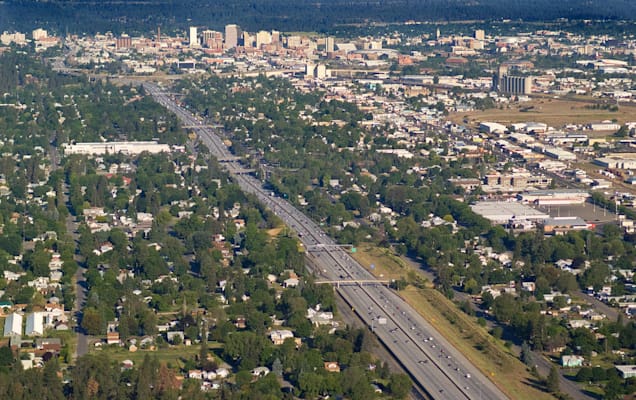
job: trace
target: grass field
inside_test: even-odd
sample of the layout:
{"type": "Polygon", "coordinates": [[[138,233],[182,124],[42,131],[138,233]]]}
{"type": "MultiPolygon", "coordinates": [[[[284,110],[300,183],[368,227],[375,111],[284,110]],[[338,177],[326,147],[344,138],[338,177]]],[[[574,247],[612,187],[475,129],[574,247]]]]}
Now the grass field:
{"type": "Polygon", "coordinates": [[[425,286],[432,287],[432,284],[414,272],[414,269],[398,257],[393,254],[389,249],[380,248],[375,246],[362,245],[357,248],[357,252],[352,255],[360,264],[368,270],[376,277],[383,280],[393,280],[404,279],[408,282],[422,287],[425,286]]]}
{"type": "MultiPolygon", "coordinates": [[[[156,357],[159,362],[169,364],[175,367],[183,368],[184,364],[184,360],[193,358],[200,352],[200,345],[196,344],[191,346],[180,345],[156,350],[144,350],[140,349],[134,352],[130,352],[126,348],[120,347],[110,347],[108,346],[96,351],[106,352],[111,359],[120,362],[127,360],[133,361],[134,365],[139,365],[143,360],[145,356],[156,357]]],[[[210,354],[214,355],[213,350],[222,346],[217,343],[209,343],[210,354]]],[[[216,360],[220,365],[220,360],[216,360]]]]}
{"type": "MultiPolygon", "coordinates": [[[[535,379],[521,362],[505,347],[503,342],[492,337],[485,328],[478,325],[476,319],[467,315],[457,308],[455,304],[440,293],[428,283],[417,287],[410,285],[398,294],[429,322],[451,343],[498,386],[502,391],[512,398],[522,400],[546,400],[554,398],[539,388],[535,379]]],[[[412,283],[415,276],[419,276],[412,267],[386,249],[361,245],[353,256],[368,270],[371,263],[376,266],[371,272],[377,277],[383,279],[398,279],[403,278],[412,283]]]]}
{"type": "Polygon", "coordinates": [[[477,125],[482,121],[498,122],[504,124],[533,121],[545,123],[556,128],[569,124],[584,124],[616,119],[620,124],[633,120],[636,108],[628,106],[619,106],[618,111],[612,112],[605,110],[596,110],[588,108],[591,104],[592,99],[579,100],[567,99],[541,98],[527,102],[505,106],[501,109],[496,108],[483,111],[479,111],[452,113],[449,117],[453,122],[461,124],[467,119],[470,125],[477,125]]]}

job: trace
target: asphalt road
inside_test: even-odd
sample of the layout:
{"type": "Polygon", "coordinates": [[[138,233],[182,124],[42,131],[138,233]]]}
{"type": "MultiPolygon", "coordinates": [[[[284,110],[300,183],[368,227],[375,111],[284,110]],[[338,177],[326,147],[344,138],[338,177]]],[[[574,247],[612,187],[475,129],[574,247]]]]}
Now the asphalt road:
{"type": "Polygon", "coordinates": [[[202,143],[210,149],[211,154],[221,160],[228,159],[222,163],[243,190],[253,194],[276,214],[289,226],[296,231],[307,249],[318,247],[318,251],[309,251],[309,257],[314,257],[313,262],[322,270],[318,271],[325,279],[342,281],[337,290],[346,301],[371,328],[377,336],[401,363],[416,383],[426,390],[433,399],[457,400],[462,399],[504,399],[508,398],[486,377],[482,374],[458,351],[453,347],[426,321],[391,290],[381,284],[366,270],[325,234],[319,226],[282,198],[271,196],[254,177],[241,173],[245,168],[237,161],[232,159],[232,155],[213,130],[203,126],[200,120],[176,104],[154,84],[145,83],[144,87],[158,102],[176,114],[185,125],[193,126],[202,125],[194,129],[202,143]]]}
{"type": "MultiPolygon", "coordinates": [[[[86,289],[84,274],[87,270],[80,266],[74,275],[75,282],[75,300],[72,312],[75,323],[75,329],[77,336],[77,343],[73,357],[75,359],[82,356],[88,352],[88,337],[78,325],[77,322],[81,321],[82,313],[82,309],[85,303],[86,289]]],[[[66,231],[71,237],[77,249],[79,242],[78,224],[75,221],[74,217],[69,213],[66,217],[65,222],[66,231]]],[[[52,169],[56,170],[60,168],[61,159],[57,147],[52,144],[55,140],[55,135],[50,136],[49,156],[51,161],[52,169]]],[[[64,204],[70,208],[69,189],[65,183],[62,195],[64,204]]],[[[74,260],[80,265],[82,261],[80,254],[74,254],[74,260]]],[[[56,63],[62,62],[60,58],[56,63]]]]}

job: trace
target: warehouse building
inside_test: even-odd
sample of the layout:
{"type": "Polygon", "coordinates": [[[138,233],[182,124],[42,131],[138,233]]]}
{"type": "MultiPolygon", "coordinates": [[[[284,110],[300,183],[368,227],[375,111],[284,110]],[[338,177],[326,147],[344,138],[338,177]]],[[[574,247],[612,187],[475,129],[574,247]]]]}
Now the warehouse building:
{"type": "Polygon", "coordinates": [[[513,220],[524,220],[532,222],[542,222],[547,219],[549,215],[523,204],[515,202],[479,202],[470,206],[472,211],[480,215],[496,224],[508,224],[513,220]]]}

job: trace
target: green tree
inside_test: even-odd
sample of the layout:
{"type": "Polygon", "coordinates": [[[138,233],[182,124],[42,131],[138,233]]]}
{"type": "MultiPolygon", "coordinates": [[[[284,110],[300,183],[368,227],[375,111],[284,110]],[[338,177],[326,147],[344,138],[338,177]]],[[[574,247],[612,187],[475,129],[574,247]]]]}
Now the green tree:
{"type": "Polygon", "coordinates": [[[6,367],[11,365],[14,361],[14,357],[13,353],[9,347],[7,346],[2,346],[4,347],[0,347],[0,367],[6,367]]]}
{"type": "Polygon", "coordinates": [[[557,367],[553,365],[546,379],[546,387],[549,392],[553,393],[557,393],[559,390],[559,380],[560,378],[559,373],[557,367]]]}
{"type": "Polygon", "coordinates": [[[83,310],[83,313],[81,323],[81,327],[85,330],[87,334],[92,335],[98,335],[102,333],[103,329],[104,322],[99,311],[95,308],[91,307],[88,307],[83,310]]]}
{"type": "Polygon", "coordinates": [[[390,378],[388,386],[392,396],[397,399],[402,399],[406,397],[410,391],[412,384],[411,380],[407,375],[403,374],[392,374],[390,378]]]}

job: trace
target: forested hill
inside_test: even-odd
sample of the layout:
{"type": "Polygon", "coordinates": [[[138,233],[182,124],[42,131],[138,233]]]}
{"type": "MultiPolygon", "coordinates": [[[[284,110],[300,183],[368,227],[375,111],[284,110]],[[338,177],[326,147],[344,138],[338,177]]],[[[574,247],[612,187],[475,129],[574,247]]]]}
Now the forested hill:
{"type": "Polygon", "coordinates": [[[0,0],[0,30],[29,30],[36,25],[74,33],[113,32],[126,32],[148,31],[161,25],[167,32],[175,28],[183,28],[189,25],[203,25],[218,29],[228,23],[238,23],[247,30],[276,29],[287,31],[324,31],[336,25],[373,21],[396,22],[411,20],[423,21],[493,19],[549,20],[563,17],[573,19],[636,19],[636,1],[628,0],[393,0],[148,0],[0,0]]]}

